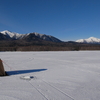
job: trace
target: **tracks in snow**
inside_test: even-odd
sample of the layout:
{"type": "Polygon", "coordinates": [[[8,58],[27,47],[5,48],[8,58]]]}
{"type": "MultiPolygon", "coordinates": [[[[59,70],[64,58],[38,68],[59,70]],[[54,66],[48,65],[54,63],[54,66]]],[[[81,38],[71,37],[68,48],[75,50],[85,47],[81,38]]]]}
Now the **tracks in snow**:
{"type": "Polygon", "coordinates": [[[46,100],[50,100],[37,88],[29,81],[29,82],[32,86],[33,87],[43,96],[46,100]]]}
{"type": "Polygon", "coordinates": [[[66,93],[62,91],[56,87],[50,84],[50,83],[43,80],[37,80],[33,81],[28,81],[33,88],[35,88],[36,91],[38,91],[38,93],[42,95],[44,98],[43,100],[75,100],[73,98],[66,93]]]}
{"type": "Polygon", "coordinates": [[[72,100],[74,100],[73,97],[70,96],[66,93],[54,86],[47,82],[43,80],[44,82],[53,88],[60,92],[64,95],[71,99],[72,100]]]}

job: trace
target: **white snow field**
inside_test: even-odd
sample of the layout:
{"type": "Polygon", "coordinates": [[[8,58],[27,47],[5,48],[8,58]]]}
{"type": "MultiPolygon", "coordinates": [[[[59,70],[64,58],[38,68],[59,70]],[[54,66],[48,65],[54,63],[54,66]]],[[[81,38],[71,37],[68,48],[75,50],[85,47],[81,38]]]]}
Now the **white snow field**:
{"type": "Polygon", "coordinates": [[[2,59],[5,69],[10,76],[2,77],[0,77],[0,100],[100,100],[100,51],[61,51],[59,52],[0,52],[0,58],[2,59]]]}

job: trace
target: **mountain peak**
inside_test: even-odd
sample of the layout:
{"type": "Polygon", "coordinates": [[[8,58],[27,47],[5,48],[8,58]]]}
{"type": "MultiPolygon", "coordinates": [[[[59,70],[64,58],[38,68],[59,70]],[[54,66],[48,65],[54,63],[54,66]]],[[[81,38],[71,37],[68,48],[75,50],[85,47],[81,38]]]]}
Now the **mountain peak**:
{"type": "Polygon", "coordinates": [[[5,35],[7,33],[13,33],[11,31],[5,30],[0,32],[1,33],[5,35]]]}
{"type": "Polygon", "coordinates": [[[12,32],[8,30],[3,30],[5,31],[1,31],[0,33],[6,34],[7,33],[13,33],[14,34],[16,32],[12,32]]]}
{"type": "Polygon", "coordinates": [[[96,37],[89,37],[89,39],[94,39],[96,37]]]}
{"type": "Polygon", "coordinates": [[[7,30],[2,31],[0,33],[1,33],[8,36],[8,37],[16,39],[19,37],[19,33],[12,32],[7,30]],[[18,37],[17,38],[17,36],[18,36],[18,37]]]}

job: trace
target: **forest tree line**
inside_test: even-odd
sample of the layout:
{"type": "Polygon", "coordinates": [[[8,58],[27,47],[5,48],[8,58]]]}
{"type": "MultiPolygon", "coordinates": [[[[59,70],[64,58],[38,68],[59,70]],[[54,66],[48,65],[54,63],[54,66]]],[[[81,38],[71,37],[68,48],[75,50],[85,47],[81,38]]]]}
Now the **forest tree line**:
{"type": "Polygon", "coordinates": [[[15,40],[11,41],[11,40],[9,41],[0,41],[0,51],[72,51],[87,50],[100,50],[100,44],[87,44],[72,42],[61,42],[59,43],[47,41],[33,41],[29,42],[20,40],[15,40]]]}

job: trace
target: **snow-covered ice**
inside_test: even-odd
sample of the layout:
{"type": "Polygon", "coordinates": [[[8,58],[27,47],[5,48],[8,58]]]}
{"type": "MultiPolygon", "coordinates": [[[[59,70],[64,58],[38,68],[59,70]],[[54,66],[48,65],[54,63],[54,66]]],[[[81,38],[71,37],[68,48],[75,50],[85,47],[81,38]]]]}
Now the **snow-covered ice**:
{"type": "Polygon", "coordinates": [[[5,69],[10,76],[2,77],[0,77],[0,100],[100,100],[100,51],[61,51],[57,52],[0,52],[0,57],[3,61],[3,62],[5,69]],[[23,78],[25,79],[20,79],[23,78]]]}

